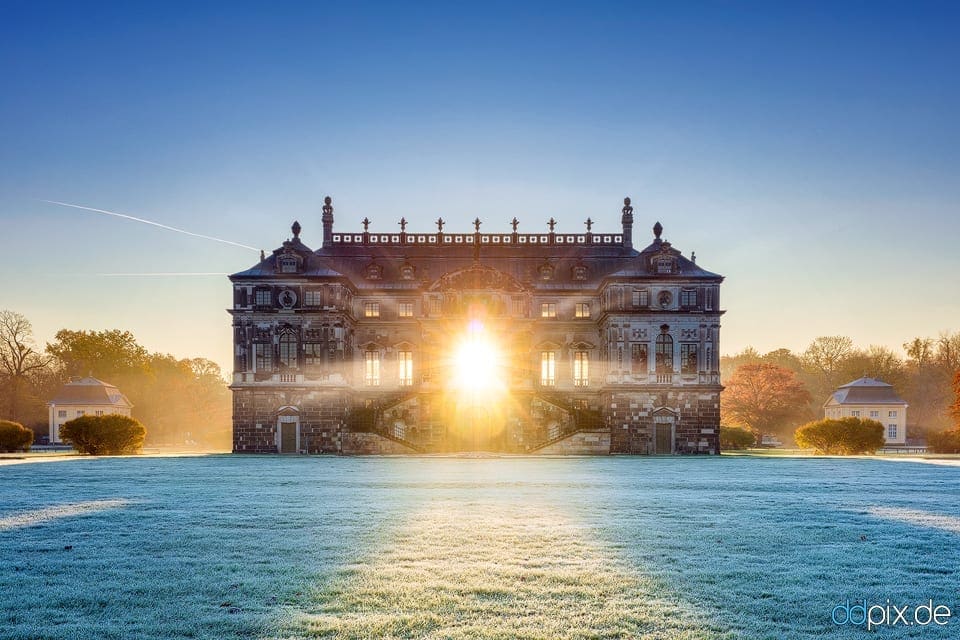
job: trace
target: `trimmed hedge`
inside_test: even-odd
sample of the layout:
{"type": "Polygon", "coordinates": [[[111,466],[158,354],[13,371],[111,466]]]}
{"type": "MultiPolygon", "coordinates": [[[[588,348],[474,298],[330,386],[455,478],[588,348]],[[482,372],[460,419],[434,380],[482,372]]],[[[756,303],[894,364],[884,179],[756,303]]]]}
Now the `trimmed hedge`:
{"type": "Polygon", "coordinates": [[[11,452],[20,450],[29,451],[31,445],[34,439],[34,435],[33,431],[16,422],[4,420],[0,420],[0,452],[11,452]]]}
{"type": "Polygon", "coordinates": [[[721,425],[719,433],[721,450],[742,450],[753,446],[756,442],[756,437],[751,430],[738,427],[732,427],[721,425]]]}
{"type": "Polygon", "coordinates": [[[928,451],[935,453],[960,453],[960,428],[957,428],[938,432],[929,433],[927,437],[928,451]]]}
{"type": "Polygon", "coordinates": [[[145,427],[136,419],[118,414],[112,414],[101,416],[82,416],[68,422],[61,427],[60,434],[63,441],[71,444],[78,452],[94,455],[115,455],[139,453],[142,449],[146,433],[145,427]]]}
{"type": "Polygon", "coordinates": [[[852,455],[873,453],[885,445],[884,428],[879,421],[849,417],[840,419],[826,419],[808,423],[798,428],[795,433],[795,440],[800,448],[814,448],[818,454],[839,455],[852,455]]]}

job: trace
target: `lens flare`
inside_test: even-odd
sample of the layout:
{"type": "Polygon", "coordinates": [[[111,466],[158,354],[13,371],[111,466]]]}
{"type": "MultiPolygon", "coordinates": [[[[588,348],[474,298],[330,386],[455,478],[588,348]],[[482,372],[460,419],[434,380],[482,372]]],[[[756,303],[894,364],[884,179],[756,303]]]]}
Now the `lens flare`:
{"type": "Polygon", "coordinates": [[[475,319],[469,323],[466,334],[455,348],[453,366],[455,374],[453,378],[456,388],[465,392],[493,392],[503,389],[502,357],[497,346],[488,336],[481,321],[475,319]]]}

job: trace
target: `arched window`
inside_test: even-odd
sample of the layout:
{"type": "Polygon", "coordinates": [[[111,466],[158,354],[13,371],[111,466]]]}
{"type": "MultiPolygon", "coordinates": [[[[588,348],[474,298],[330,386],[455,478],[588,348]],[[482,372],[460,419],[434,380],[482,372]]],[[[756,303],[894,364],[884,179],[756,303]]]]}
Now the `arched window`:
{"type": "Polygon", "coordinates": [[[657,372],[663,372],[668,373],[673,371],[673,338],[667,333],[662,333],[657,336],[655,345],[656,351],[656,368],[657,372]]]}
{"type": "Polygon", "coordinates": [[[279,344],[279,357],[281,366],[285,368],[297,368],[297,339],[295,334],[290,331],[286,331],[280,335],[279,344]]]}

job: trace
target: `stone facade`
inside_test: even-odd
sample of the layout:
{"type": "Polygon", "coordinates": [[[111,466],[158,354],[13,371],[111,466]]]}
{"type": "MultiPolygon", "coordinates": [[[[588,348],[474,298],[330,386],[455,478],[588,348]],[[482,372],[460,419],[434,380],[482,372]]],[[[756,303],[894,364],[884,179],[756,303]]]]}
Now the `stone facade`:
{"type": "Polygon", "coordinates": [[[301,242],[299,223],[292,225],[293,236],[249,270],[232,275],[234,351],[234,448],[235,452],[374,453],[465,451],[554,452],[659,453],[719,453],[719,291],[723,277],[705,270],[662,239],[662,227],[657,222],[651,244],[639,251],[633,248],[633,209],[627,198],[621,212],[621,229],[615,233],[595,233],[588,218],[585,232],[560,233],[552,219],[545,233],[520,233],[516,217],[509,233],[480,233],[481,220],[474,220],[474,233],[448,233],[441,218],[433,233],[408,233],[403,219],[398,233],[374,233],[364,218],[362,232],[334,232],[332,203],[327,198],[322,215],[323,246],[315,252],[301,242]],[[476,351],[468,358],[456,355],[475,341],[476,351]]]}

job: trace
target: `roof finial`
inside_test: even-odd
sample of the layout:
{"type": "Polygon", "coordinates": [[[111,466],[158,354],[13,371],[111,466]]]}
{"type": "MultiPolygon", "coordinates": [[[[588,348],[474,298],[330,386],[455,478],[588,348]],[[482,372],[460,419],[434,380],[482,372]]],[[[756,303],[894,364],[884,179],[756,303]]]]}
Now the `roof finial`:
{"type": "Polygon", "coordinates": [[[654,224],[653,230],[656,240],[660,240],[663,229],[663,227],[659,221],[654,224]]]}
{"type": "Polygon", "coordinates": [[[695,265],[696,261],[696,254],[694,250],[691,254],[691,260],[695,265]]]}
{"type": "Polygon", "coordinates": [[[299,235],[301,231],[301,226],[298,221],[295,220],[291,227],[291,230],[295,239],[299,239],[299,235]]]}
{"type": "Polygon", "coordinates": [[[260,252],[260,258],[261,262],[265,260],[265,251],[261,249],[260,252]]]}
{"type": "Polygon", "coordinates": [[[364,232],[367,232],[371,221],[366,217],[361,221],[362,223],[364,232]]]}
{"type": "Polygon", "coordinates": [[[445,222],[442,218],[440,216],[436,222],[438,228],[438,232],[442,232],[445,222]]]}
{"type": "Polygon", "coordinates": [[[511,222],[513,233],[517,232],[519,221],[516,217],[514,217],[511,222]]]}
{"type": "Polygon", "coordinates": [[[405,217],[402,217],[399,222],[399,226],[401,227],[401,232],[405,232],[406,227],[407,223],[405,217]]]}
{"type": "Polygon", "coordinates": [[[593,225],[593,223],[592,219],[588,217],[584,224],[586,225],[587,231],[589,233],[590,233],[593,225]]]}
{"type": "Polygon", "coordinates": [[[548,225],[551,232],[554,232],[554,230],[556,223],[555,219],[552,216],[548,222],[548,225]]]}
{"type": "Polygon", "coordinates": [[[479,233],[479,230],[482,223],[479,218],[478,216],[473,222],[473,223],[475,227],[475,231],[479,233]]]}

